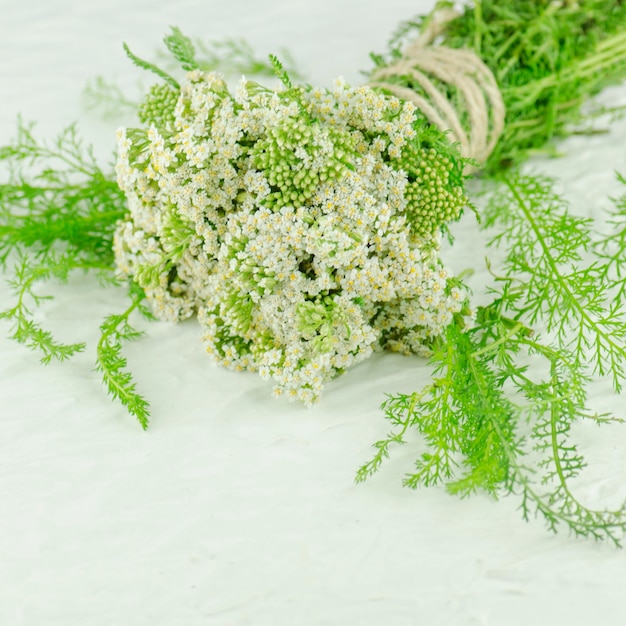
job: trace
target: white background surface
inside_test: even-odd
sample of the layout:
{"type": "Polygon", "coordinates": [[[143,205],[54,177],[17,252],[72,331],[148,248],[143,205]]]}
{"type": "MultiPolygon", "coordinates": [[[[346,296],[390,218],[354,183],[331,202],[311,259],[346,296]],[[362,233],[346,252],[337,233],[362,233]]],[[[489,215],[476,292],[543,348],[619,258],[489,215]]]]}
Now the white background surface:
{"type": "MultiPolygon", "coordinates": [[[[498,625],[625,624],[626,553],[607,545],[547,534],[541,522],[523,523],[514,497],[496,503],[482,496],[460,501],[439,490],[412,492],[399,485],[417,450],[404,446],[368,484],[354,486],[354,472],[371,454],[370,444],[388,431],[378,407],[386,392],[414,390],[428,378],[422,361],[380,354],[329,385],[320,404],[310,410],[271,399],[268,385],[253,375],[234,374],[217,368],[204,353],[196,324],[148,324],[146,336],[125,350],[141,391],[152,401],[152,426],[147,433],[107,397],[92,364],[101,318],[126,307],[123,290],[101,289],[90,277],[76,277],[41,311],[41,321],[66,341],[88,341],[88,351],[68,363],[42,368],[36,356],[6,339],[8,324],[0,322],[0,622],[1,626],[337,625],[498,625]]],[[[131,87],[141,75],[124,57],[120,41],[126,41],[137,54],[150,57],[171,23],[190,35],[211,38],[245,35],[261,55],[288,46],[314,84],[328,85],[339,74],[358,84],[370,50],[380,51],[397,23],[430,6],[430,1],[216,1],[112,0],[97,3],[62,0],[19,2],[0,0],[0,145],[12,137],[17,113],[40,122],[41,133],[48,136],[78,118],[82,132],[105,156],[114,148],[113,127],[83,113],[79,96],[86,80],[99,73],[131,87]]],[[[561,146],[569,156],[533,165],[558,177],[576,212],[592,215],[608,206],[606,196],[620,192],[612,170],[626,171],[626,123],[619,122],[608,135],[572,139],[561,146]]],[[[576,485],[583,500],[596,505],[615,505],[626,496],[626,426],[600,429],[582,426],[575,432],[592,465],[576,485]]],[[[484,253],[470,217],[456,227],[457,245],[447,260],[456,271],[478,263],[484,253]]],[[[599,384],[593,402],[622,414],[623,399],[612,396],[599,384]]],[[[625,102],[626,89],[615,89],[603,97],[608,102],[625,102]]],[[[0,285],[0,310],[12,301],[5,284],[0,285]]],[[[474,285],[483,287],[487,278],[480,273],[474,285]]]]}

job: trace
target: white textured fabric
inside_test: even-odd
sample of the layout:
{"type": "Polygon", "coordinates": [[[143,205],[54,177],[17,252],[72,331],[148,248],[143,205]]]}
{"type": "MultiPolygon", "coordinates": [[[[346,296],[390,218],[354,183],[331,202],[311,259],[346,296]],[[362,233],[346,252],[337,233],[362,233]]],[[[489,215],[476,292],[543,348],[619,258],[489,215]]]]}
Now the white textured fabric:
{"type": "MultiPolygon", "coordinates": [[[[540,522],[524,524],[513,496],[496,503],[482,496],[461,501],[437,489],[415,492],[401,488],[400,480],[417,452],[410,445],[398,450],[376,478],[360,486],[353,485],[354,470],[371,455],[370,444],[389,430],[377,408],[387,392],[412,390],[427,380],[428,370],[422,361],[387,354],[373,358],[329,385],[320,404],[310,410],[271,399],[269,387],[257,377],[219,370],[203,352],[196,324],[146,324],[147,335],[125,351],[140,388],[153,404],[152,426],[147,433],[107,397],[93,366],[99,323],[106,314],[124,310],[124,292],[101,288],[89,277],[76,277],[40,310],[41,321],[66,341],[87,340],[88,351],[67,363],[41,367],[36,356],[6,339],[8,324],[0,322],[0,623],[4,626],[264,626],[441,625],[622,624],[626,557],[610,546],[547,534],[540,522]]],[[[194,36],[218,37],[246,35],[260,54],[288,46],[315,84],[329,85],[337,73],[357,84],[370,50],[380,50],[399,21],[430,7],[430,2],[239,0],[224,2],[121,0],[82,3],[75,0],[1,1],[0,6],[0,144],[11,138],[17,114],[40,121],[40,130],[49,136],[67,122],[80,118],[82,132],[106,156],[114,146],[113,128],[80,110],[80,90],[87,79],[98,73],[132,87],[137,79],[150,82],[123,57],[122,39],[139,55],[149,56],[171,23],[194,36]]],[[[568,155],[558,160],[536,160],[528,166],[557,176],[575,211],[592,215],[608,207],[606,196],[620,192],[612,170],[626,171],[626,122],[620,121],[605,135],[573,138],[559,146],[568,155]]],[[[615,504],[626,496],[626,427],[579,426],[575,431],[591,465],[576,484],[582,499],[591,504],[615,504]]],[[[489,279],[481,268],[481,238],[470,215],[455,227],[456,247],[446,255],[453,270],[477,265],[473,286],[480,291],[489,279]]],[[[622,412],[623,401],[598,384],[591,399],[598,408],[622,412]]],[[[625,102],[626,88],[605,93],[604,102],[625,102]]],[[[0,286],[0,309],[12,302],[4,282],[0,286]]]]}

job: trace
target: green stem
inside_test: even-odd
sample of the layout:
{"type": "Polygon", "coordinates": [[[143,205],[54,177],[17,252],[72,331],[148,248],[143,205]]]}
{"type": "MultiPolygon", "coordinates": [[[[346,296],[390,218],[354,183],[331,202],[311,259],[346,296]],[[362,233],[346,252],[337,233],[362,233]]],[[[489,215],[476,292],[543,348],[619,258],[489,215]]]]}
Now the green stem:
{"type": "MultiPolygon", "coordinates": [[[[578,60],[572,65],[565,68],[560,72],[548,75],[543,78],[519,87],[513,87],[509,93],[516,94],[513,100],[518,102],[517,107],[527,107],[529,101],[537,100],[537,94],[546,89],[556,87],[562,88],[565,83],[585,78],[592,74],[599,73],[607,67],[621,61],[626,63],[626,33],[618,33],[601,42],[598,46],[595,53],[589,56],[578,60]]],[[[506,100],[512,100],[508,96],[506,100]]]]}
{"type": "Polygon", "coordinates": [[[474,7],[474,15],[475,23],[476,27],[474,33],[474,50],[476,54],[480,57],[481,56],[482,40],[482,34],[485,29],[485,26],[482,15],[482,0],[475,0],[474,7]]]}
{"type": "Polygon", "coordinates": [[[516,335],[523,330],[528,330],[526,326],[519,321],[514,327],[509,330],[506,334],[502,336],[497,340],[486,346],[478,350],[471,353],[470,356],[473,358],[486,354],[492,351],[496,348],[503,343],[507,342],[510,338],[516,335]]]}

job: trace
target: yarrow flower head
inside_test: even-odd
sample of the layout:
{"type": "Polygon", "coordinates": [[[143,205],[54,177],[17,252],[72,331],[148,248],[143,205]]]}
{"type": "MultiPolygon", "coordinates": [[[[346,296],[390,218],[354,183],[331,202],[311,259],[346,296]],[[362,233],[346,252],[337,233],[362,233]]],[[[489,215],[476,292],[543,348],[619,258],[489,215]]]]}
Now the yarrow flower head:
{"type": "Polygon", "coordinates": [[[287,84],[275,91],[243,78],[233,96],[220,75],[193,70],[177,93],[170,86],[151,89],[141,110],[144,128],[119,130],[118,183],[128,198],[129,214],[116,231],[115,252],[118,269],[142,287],[157,317],[174,321],[196,315],[203,326],[207,350],[219,363],[236,370],[252,370],[274,383],[274,393],[312,403],[318,398],[325,382],[380,348],[422,354],[452,321],[468,315],[467,294],[439,259],[440,238],[447,222],[458,217],[467,201],[463,191],[462,161],[438,130],[432,127],[412,105],[365,87],[352,88],[339,79],[331,91],[287,84]]]}

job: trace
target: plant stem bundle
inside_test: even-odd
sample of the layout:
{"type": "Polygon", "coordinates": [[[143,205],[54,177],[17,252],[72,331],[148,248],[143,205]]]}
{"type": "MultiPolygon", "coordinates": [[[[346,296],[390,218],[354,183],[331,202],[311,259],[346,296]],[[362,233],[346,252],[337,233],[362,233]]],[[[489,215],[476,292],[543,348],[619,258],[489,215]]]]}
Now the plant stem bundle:
{"type": "MultiPolygon", "coordinates": [[[[537,153],[555,153],[553,139],[565,136],[575,131],[585,119],[604,112],[602,108],[584,111],[582,106],[607,86],[619,84],[626,79],[626,4],[620,0],[582,0],[578,2],[547,0],[477,0],[457,17],[446,22],[437,44],[448,48],[473,50],[492,72],[499,87],[506,110],[504,132],[488,160],[482,165],[485,174],[494,174],[537,153]]],[[[372,56],[377,68],[385,67],[402,56],[404,44],[426,27],[442,9],[450,9],[453,3],[439,2],[432,13],[407,22],[400,27],[390,44],[390,54],[372,56]]],[[[423,89],[409,75],[401,75],[387,80],[419,92],[423,89]]],[[[460,95],[448,85],[441,85],[453,104],[460,95]]]]}

